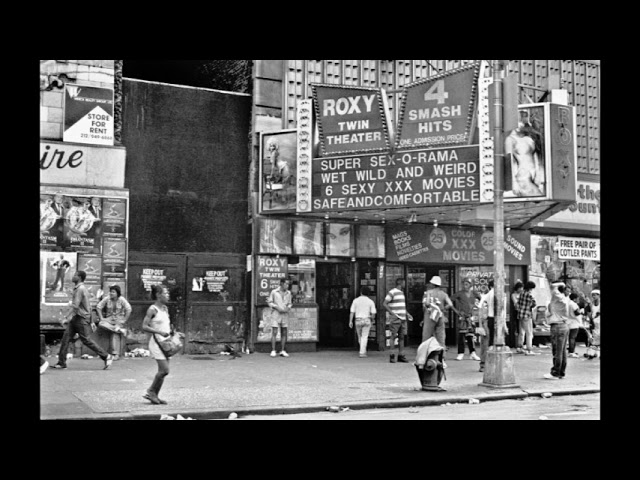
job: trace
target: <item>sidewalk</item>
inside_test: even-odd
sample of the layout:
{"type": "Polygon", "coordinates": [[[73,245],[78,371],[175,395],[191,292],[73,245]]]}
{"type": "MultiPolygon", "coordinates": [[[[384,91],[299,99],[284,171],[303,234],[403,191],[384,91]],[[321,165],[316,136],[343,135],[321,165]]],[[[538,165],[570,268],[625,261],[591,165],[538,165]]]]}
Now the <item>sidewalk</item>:
{"type": "MultiPolygon", "coordinates": [[[[272,358],[266,353],[245,354],[238,358],[224,355],[179,355],[171,359],[171,374],[166,378],[161,395],[168,405],[153,405],[142,397],[157,371],[156,362],[150,358],[123,358],[114,362],[110,370],[104,371],[100,358],[69,360],[67,370],[48,369],[40,378],[41,419],[159,419],[162,414],[200,419],[226,419],[234,411],[238,416],[324,411],[330,406],[362,408],[418,406],[465,402],[472,398],[484,401],[538,396],[545,392],[562,395],[600,392],[600,359],[589,360],[583,357],[585,347],[577,346],[578,358],[568,358],[567,375],[563,380],[546,380],[542,375],[549,372],[552,361],[551,350],[535,348],[539,356],[526,356],[513,353],[517,388],[496,389],[479,386],[483,378],[478,361],[469,360],[466,354],[464,361],[456,361],[456,348],[451,346],[446,354],[446,380],[441,383],[446,392],[428,392],[420,390],[420,384],[414,363],[416,348],[408,348],[405,353],[410,363],[389,364],[389,352],[369,352],[367,358],[359,358],[357,351],[326,351],[303,353],[291,353],[289,358],[272,358]]],[[[52,366],[57,361],[54,356],[47,359],[52,366]]]]}

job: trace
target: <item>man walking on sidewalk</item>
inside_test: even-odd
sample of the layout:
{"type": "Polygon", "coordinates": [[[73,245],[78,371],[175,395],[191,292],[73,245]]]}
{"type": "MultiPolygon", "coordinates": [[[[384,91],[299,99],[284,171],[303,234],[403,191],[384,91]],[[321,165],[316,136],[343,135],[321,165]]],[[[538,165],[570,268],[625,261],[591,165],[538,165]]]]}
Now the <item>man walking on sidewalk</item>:
{"type": "Polygon", "coordinates": [[[368,286],[361,287],[361,294],[352,303],[350,310],[349,328],[353,328],[353,320],[355,316],[356,331],[360,347],[359,354],[360,359],[366,357],[368,338],[372,322],[375,317],[376,311],[375,303],[367,296],[371,293],[368,286]]]}
{"type": "MultiPolygon", "coordinates": [[[[409,363],[403,353],[404,349],[404,338],[407,334],[407,320],[412,321],[412,317],[406,310],[406,303],[404,291],[405,281],[402,277],[395,280],[396,287],[390,290],[386,296],[383,305],[388,314],[388,323],[391,334],[390,342],[390,348],[393,349],[396,337],[398,338],[398,354],[397,361],[403,363],[409,363]]],[[[395,354],[390,354],[390,363],[396,363],[395,354]]]]}
{"type": "Polygon", "coordinates": [[[568,319],[569,304],[569,300],[564,294],[565,283],[561,282],[552,283],[552,297],[549,305],[550,315],[548,321],[550,325],[550,336],[552,347],[553,361],[553,365],[550,373],[544,374],[544,378],[555,380],[564,378],[567,360],[567,346],[569,331],[568,319]]]}
{"type": "Polygon", "coordinates": [[[75,286],[73,290],[73,298],[71,303],[72,311],[72,316],[63,335],[58,356],[58,362],[52,367],[56,369],[66,369],[67,352],[70,340],[77,334],[84,345],[96,352],[105,364],[105,370],[111,366],[113,359],[112,355],[109,354],[93,341],[90,337],[92,333],[91,322],[89,294],[87,289],[83,283],[86,277],[86,273],[81,270],[77,270],[72,279],[75,286]]]}
{"type": "Polygon", "coordinates": [[[292,306],[292,293],[288,290],[290,281],[284,278],[280,280],[280,286],[272,290],[267,301],[268,305],[272,308],[271,318],[272,336],[272,350],[270,356],[277,357],[276,348],[276,339],[278,331],[278,327],[280,327],[281,345],[281,350],[279,355],[285,357],[289,356],[285,350],[287,335],[289,312],[292,306]]]}
{"type": "MultiPolygon", "coordinates": [[[[495,329],[495,316],[497,313],[497,300],[494,289],[494,280],[490,279],[488,282],[489,291],[483,296],[480,305],[481,310],[486,304],[487,312],[486,319],[483,319],[481,314],[480,328],[478,332],[481,337],[481,358],[479,371],[483,372],[489,347],[494,345],[495,329]]],[[[505,323],[504,329],[505,339],[508,332],[508,328],[505,323]]]]}

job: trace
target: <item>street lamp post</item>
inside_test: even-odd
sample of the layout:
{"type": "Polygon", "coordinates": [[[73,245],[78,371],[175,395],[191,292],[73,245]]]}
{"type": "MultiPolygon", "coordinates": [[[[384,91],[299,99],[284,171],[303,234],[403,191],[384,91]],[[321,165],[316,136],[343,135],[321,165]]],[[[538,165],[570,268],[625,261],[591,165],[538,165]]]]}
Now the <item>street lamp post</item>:
{"type": "Polygon", "coordinates": [[[504,177],[503,100],[503,88],[502,73],[504,66],[504,60],[492,60],[493,82],[491,86],[494,90],[492,112],[494,123],[493,131],[494,143],[494,272],[494,293],[496,300],[494,346],[486,352],[485,366],[483,380],[479,385],[498,388],[519,387],[515,382],[515,373],[513,361],[513,354],[504,342],[504,330],[506,322],[505,302],[504,233],[504,205],[503,201],[504,177]]]}

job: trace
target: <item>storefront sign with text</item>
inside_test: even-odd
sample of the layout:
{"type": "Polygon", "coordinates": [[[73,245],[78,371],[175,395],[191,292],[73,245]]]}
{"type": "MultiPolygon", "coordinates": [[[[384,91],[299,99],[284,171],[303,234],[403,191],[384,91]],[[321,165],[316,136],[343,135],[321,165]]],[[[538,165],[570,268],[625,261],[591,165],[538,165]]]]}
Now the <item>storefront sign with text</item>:
{"type": "MultiPolygon", "coordinates": [[[[388,225],[386,231],[386,257],[388,261],[395,261],[449,264],[494,264],[494,236],[492,230],[487,229],[445,226],[434,227],[423,224],[416,225],[388,225]]],[[[530,247],[530,235],[528,231],[511,230],[505,233],[504,247],[505,255],[505,264],[514,265],[529,265],[531,260],[529,251],[530,247]]]]}
{"type": "Polygon", "coordinates": [[[288,260],[286,257],[262,256],[257,256],[257,278],[258,282],[257,293],[257,304],[266,304],[267,299],[271,291],[280,286],[280,279],[287,278],[288,272],[288,260]]]}
{"type": "Polygon", "coordinates": [[[559,236],[556,247],[558,254],[558,258],[561,260],[587,260],[600,261],[600,239],[589,238],[567,237],[559,236]]]}
{"type": "Polygon", "coordinates": [[[459,147],[415,150],[392,154],[359,155],[313,159],[313,183],[312,198],[314,211],[360,210],[369,209],[444,205],[479,202],[479,158],[477,145],[459,147]]]}

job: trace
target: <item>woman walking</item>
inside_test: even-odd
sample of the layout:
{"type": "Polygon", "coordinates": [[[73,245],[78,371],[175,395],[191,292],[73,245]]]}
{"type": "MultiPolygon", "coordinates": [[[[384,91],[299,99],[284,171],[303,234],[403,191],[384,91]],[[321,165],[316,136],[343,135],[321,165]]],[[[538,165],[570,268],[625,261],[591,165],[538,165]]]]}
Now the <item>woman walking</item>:
{"type": "Polygon", "coordinates": [[[167,402],[158,397],[161,388],[165,378],[169,373],[169,359],[165,356],[156,339],[156,336],[170,337],[170,321],[167,306],[169,299],[169,293],[167,288],[161,285],[153,285],[151,292],[152,298],[155,302],[147,311],[142,326],[142,330],[148,333],[149,349],[151,355],[157,362],[158,370],[152,383],[143,398],[150,400],[154,404],[166,404],[167,402]]]}

